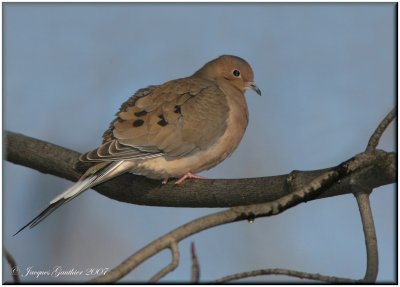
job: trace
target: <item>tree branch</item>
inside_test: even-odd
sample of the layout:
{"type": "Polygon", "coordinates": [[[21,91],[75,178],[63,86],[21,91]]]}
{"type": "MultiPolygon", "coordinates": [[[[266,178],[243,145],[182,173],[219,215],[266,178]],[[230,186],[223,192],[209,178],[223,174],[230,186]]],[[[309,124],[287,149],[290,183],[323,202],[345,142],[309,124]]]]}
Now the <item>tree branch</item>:
{"type": "Polygon", "coordinates": [[[358,192],[354,193],[357,201],[362,221],[364,235],[367,254],[367,265],[366,272],[364,278],[364,283],[375,283],[377,278],[378,272],[379,261],[377,241],[374,222],[371,208],[369,199],[369,195],[371,191],[367,192],[358,192]]]}
{"type": "Polygon", "coordinates": [[[367,253],[367,269],[363,280],[357,280],[332,276],[327,276],[323,275],[277,268],[271,269],[264,269],[238,273],[226,276],[216,280],[215,283],[224,283],[245,278],[267,275],[282,275],[319,281],[334,284],[351,284],[363,282],[366,283],[375,283],[378,273],[378,254],[377,243],[373,219],[369,199],[369,193],[361,192],[355,192],[354,194],[358,203],[364,231],[367,253]]]}
{"type": "MultiPolygon", "coordinates": [[[[355,280],[343,278],[323,276],[318,274],[313,274],[283,269],[267,269],[238,273],[224,277],[216,281],[217,283],[221,283],[244,278],[265,275],[282,275],[293,276],[305,279],[309,279],[328,282],[329,283],[353,283],[361,281],[367,283],[375,283],[378,273],[379,260],[377,242],[375,228],[369,198],[372,189],[366,192],[358,181],[353,180],[349,183],[353,184],[354,196],[356,197],[362,221],[367,254],[367,266],[365,275],[363,280],[355,280]]],[[[374,132],[370,139],[365,152],[368,153],[373,152],[376,148],[383,133],[395,116],[395,109],[393,109],[382,121],[374,132]]]]}
{"type": "MultiPolygon", "coordinates": [[[[295,189],[304,186],[314,178],[332,169],[332,168],[312,171],[295,171],[286,175],[257,178],[224,180],[220,179],[199,180],[187,181],[184,185],[178,186],[171,183],[164,185],[159,181],[151,180],[144,177],[130,174],[125,174],[93,188],[98,192],[112,199],[133,204],[174,207],[228,207],[266,202],[275,200],[290,193],[295,189]]],[[[83,174],[74,169],[78,162],[79,153],[56,145],[22,135],[5,131],[6,155],[7,160],[14,163],[35,169],[41,172],[76,181],[83,174]]],[[[364,167],[354,174],[358,181],[365,183],[365,187],[369,189],[396,182],[397,174],[396,165],[397,153],[376,150],[370,154],[371,158],[370,165],[364,167]]],[[[350,178],[345,178],[338,184],[332,185],[320,198],[352,193],[351,188],[350,178]]]]}
{"type": "Polygon", "coordinates": [[[200,277],[200,266],[196,252],[196,250],[194,242],[191,242],[190,252],[191,254],[191,283],[195,284],[199,283],[200,277]]]}
{"type": "MultiPolygon", "coordinates": [[[[369,197],[373,189],[365,189],[360,185],[353,194],[356,198],[362,222],[367,255],[367,267],[363,282],[368,283],[375,283],[378,275],[379,259],[377,241],[375,227],[369,197]]],[[[397,107],[396,107],[390,111],[378,126],[370,138],[365,152],[368,153],[374,151],[378,145],[381,137],[388,126],[394,119],[397,113],[397,107]]],[[[358,185],[358,183],[353,182],[354,185],[358,185]]]]}
{"type": "Polygon", "coordinates": [[[171,239],[179,242],[189,236],[199,232],[213,227],[238,221],[252,219],[260,217],[276,215],[296,205],[310,200],[320,195],[339,180],[341,180],[366,166],[370,165],[370,161],[374,159],[368,154],[364,153],[353,158],[318,176],[302,188],[298,188],[293,192],[274,201],[265,203],[234,207],[224,211],[219,212],[196,219],[166,234],[150,243],[132,255],[116,267],[104,275],[95,278],[92,282],[98,283],[115,282],[119,280],[139,265],[149,258],[166,248],[170,246],[171,239]]]}
{"type": "Polygon", "coordinates": [[[319,281],[328,283],[333,284],[353,284],[359,282],[356,280],[350,279],[331,276],[327,276],[323,275],[297,271],[285,269],[275,268],[273,269],[269,269],[255,270],[247,272],[243,272],[230,275],[221,278],[216,280],[215,283],[226,283],[235,280],[252,277],[258,276],[269,275],[281,275],[295,277],[302,279],[307,279],[319,281]]]}
{"type": "MultiPolygon", "coordinates": [[[[191,235],[212,227],[241,220],[255,220],[253,218],[276,215],[300,203],[319,198],[355,192],[360,208],[366,240],[368,257],[368,266],[364,281],[373,283],[377,275],[377,261],[376,237],[368,197],[356,193],[360,190],[369,190],[382,185],[396,182],[396,154],[375,149],[383,132],[393,118],[389,113],[371,138],[366,151],[332,168],[306,172],[294,171],[288,175],[250,179],[190,181],[183,186],[178,186],[171,184],[165,185],[137,176],[125,175],[96,187],[99,192],[111,198],[130,203],[167,206],[212,207],[233,207],[228,210],[216,213],[197,219],[174,230],[145,246],[109,272],[104,275],[94,278],[93,283],[114,282],[120,279],[143,262],[165,248],[171,249],[173,259],[172,263],[155,275],[152,280],[157,281],[178,266],[179,255],[177,243],[191,235]],[[206,189],[207,193],[198,192],[206,189]],[[135,182],[135,188],[131,189],[135,182]]],[[[81,174],[72,168],[77,164],[78,153],[41,141],[6,131],[7,147],[7,159],[12,162],[34,168],[42,172],[49,173],[76,181],[81,174]]],[[[344,280],[354,281],[350,279],[339,278],[282,269],[266,269],[292,276],[308,276],[317,280],[333,280],[328,282],[332,283],[344,280]]],[[[267,272],[262,270],[255,270],[252,274],[267,272]]]]}
{"type": "Polygon", "coordinates": [[[159,272],[152,277],[149,282],[152,283],[154,283],[158,281],[166,275],[174,270],[175,270],[179,263],[179,252],[177,244],[177,242],[173,240],[171,242],[169,247],[171,251],[172,260],[170,264],[164,268],[159,272]]]}
{"type": "Polygon", "coordinates": [[[383,133],[386,129],[388,126],[393,120],[397,114],[397,106],[390,111],[378,126],[370,138],[366,150],[368,152],[375,150],[379,143],[379,141],[383,133]]]}
{"type": "Polygon", "coordinates": [[[15,284],[19,284],[20,282],[19,274],[19,270],[15,260],[13,256],[4,248],[3,247],[3,252],[6,259],[11,269],[12,277],[15,284]]]}

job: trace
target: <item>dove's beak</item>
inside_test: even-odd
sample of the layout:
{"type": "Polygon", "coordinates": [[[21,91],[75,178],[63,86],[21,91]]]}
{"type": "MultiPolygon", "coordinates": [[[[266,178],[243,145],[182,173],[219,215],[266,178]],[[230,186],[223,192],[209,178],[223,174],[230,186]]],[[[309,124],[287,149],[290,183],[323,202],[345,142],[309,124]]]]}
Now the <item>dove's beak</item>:
{"type": "Polygon", "coordinates": [[[248,87],[250,89],[254,91],[260,96],[261,96],[261,91],[254,82],[249,82],[248,87]]]}

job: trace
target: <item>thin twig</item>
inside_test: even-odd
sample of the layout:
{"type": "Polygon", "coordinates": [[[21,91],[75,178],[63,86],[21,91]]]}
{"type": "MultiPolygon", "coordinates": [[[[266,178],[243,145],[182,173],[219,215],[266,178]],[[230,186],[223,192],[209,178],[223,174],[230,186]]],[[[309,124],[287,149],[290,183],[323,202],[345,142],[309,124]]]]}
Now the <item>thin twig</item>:
{"type": "Polygon", "coordinates": [[[194,242],[191,242],[191,249],[190,247],[191,253],[191,283],[197,284],[198,282],[199,284],[200,274],[200,267],[198,259],[196,252],[195,246],[194,242]]]}
{"type": "Polygon", "coordinates": [[[173,240],[171,242],[169,247],[171,251],[172,260],[170,264],[161,270],[156,274],[149,280],[150,283],[154,283],[158,281],[166,275],[174,270],[175,270],[179,263],[179,252],[177,244],[177,242],[173,240]]]}
{"type": "Polygon", "coordinates": [[[3,247],[3,251],[6,259],[11,269],[12,276],[14,283],[18,284],[19,282],[20,284],[19,271],[19,270],[15,260],[13,256],[4,248],[3,247]]]}
{"type": "Polygon", "coordinates": [[[309,279],[333,284],[338,283],[355,283],[358,281],[352,279],[336,277],[332,276],[325,276],[323,275],[297,271],[285,269],[275,268],[273,269],[267,269],[257,270],[246,272],[238,273],[227,276],[221,278],[216,280],[215,283],[224,283],[240,279],[258,276],[269,275],[282,275],[304,279],[309,279]]]}
{"type": "Polygon", "coordinates": [[[377,278],[378,272],[379,261],[377,241],[374,222],[371,208],[369,198],[369,192],[357,192],[353,194],[356,198],[362,221],[364,235],[367,255],[367,265],[366,272],[364,278],[364,283],[375,283],[377,278]]]}
{"type": "Polygon", "coordinates": [[[374,150],[378,146],[379,142],[380,139],[383,133],[391,122],[392,122],[395,117],[397,113],[397,107],[396,107],[390,111],[382,121],[371,136],[366,149],[366,152],[370,152],[374,150]]]}
{"type": "Polygon", "coordinates": [[[274,201],[266,203],[235,207],[199,218],[173,230],[156,240],[151,242],[104,275],[96,277],[91,281],[97,283],[114,282],[118,281],[146,260],[166,248],[170,246],[171,239],[179,242],[189,236],[199,232],[219,225],[231,223],[236,221],[252,219],[260,217],[276,215],[292,207],[316,197],[338,181],[351,174],[369,163],[374,158],[367,154],[361,154],[339,165],[331,170],[326,172],[313,180],[303,187],[293,192],[274,201]]]}

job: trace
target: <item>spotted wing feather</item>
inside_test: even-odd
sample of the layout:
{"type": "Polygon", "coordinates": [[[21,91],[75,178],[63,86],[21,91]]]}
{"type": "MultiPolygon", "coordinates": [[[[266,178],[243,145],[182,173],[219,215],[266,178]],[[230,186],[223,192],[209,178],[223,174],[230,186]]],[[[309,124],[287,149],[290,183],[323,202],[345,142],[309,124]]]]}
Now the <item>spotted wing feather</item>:
{"type": "Polygon", "coordinates": [[[103,134],[103,143],[99,148],[83,155],[80,160],[87,161],[112,161],[124,159],[145,159],[163,155],[169,158],[178,158],[207,148],[216,142],[226,129],[228,114],[228,108],[226,96],[217,86],[209,81],[198,78],[185,78],[168,82],[159,86],[153,86],[140,90],[121,106],[116,119],[111,123],[110,128],[103,134]]]}

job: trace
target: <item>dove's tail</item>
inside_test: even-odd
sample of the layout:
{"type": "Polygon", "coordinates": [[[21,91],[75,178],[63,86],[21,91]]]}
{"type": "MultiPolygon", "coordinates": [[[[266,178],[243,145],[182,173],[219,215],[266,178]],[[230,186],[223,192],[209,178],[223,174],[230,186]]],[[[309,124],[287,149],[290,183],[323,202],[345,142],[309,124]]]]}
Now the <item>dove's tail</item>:
{"type": "Polygon", "coordinates": [[[122,161],[110,162],[104,162],[96,165],[88,170],[75,184],[59,195],[50,202],[48,207],[42,211],[39,215],[29,222],[16,232],[13,236],[16,235],[27,227],[32,228],[38,224],[53,212],[61,206],[79,195],[88,189],[103,182],[124,172],[125,171],[118,171],[117,168],[125,161],[121,160],[122,161]]]}

